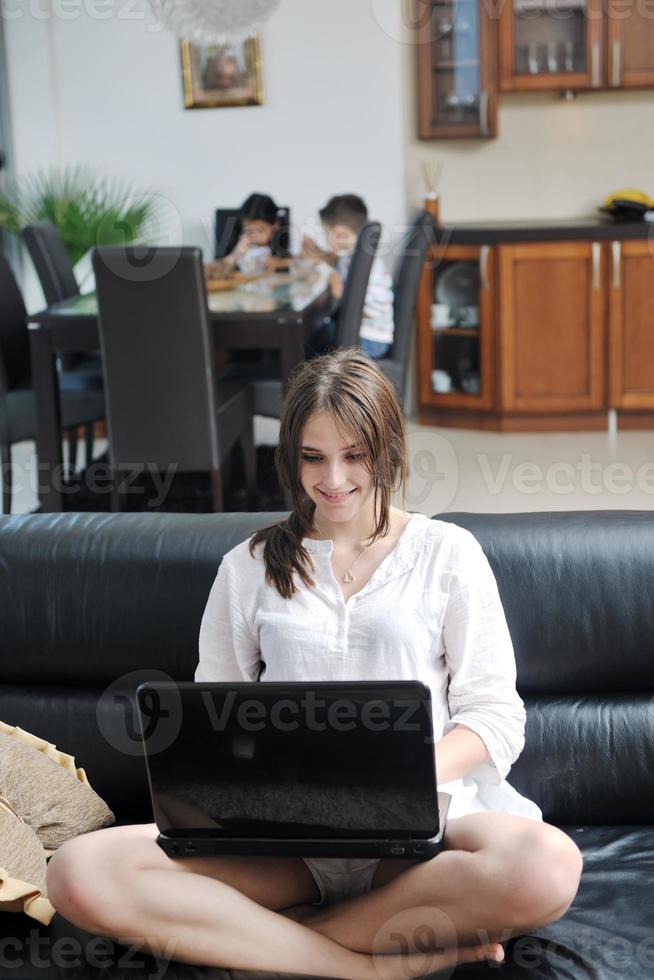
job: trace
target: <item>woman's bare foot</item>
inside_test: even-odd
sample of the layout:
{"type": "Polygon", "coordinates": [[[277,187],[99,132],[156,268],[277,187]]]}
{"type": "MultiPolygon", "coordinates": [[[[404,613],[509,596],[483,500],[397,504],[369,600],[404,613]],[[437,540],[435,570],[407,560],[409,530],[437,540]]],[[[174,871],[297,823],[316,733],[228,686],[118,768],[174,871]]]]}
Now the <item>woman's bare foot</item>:
{"type": "MultiPolygon", "coordinates": [[[[369,980],[404,980],[451,968],[461,963],[485,961],[500,963],[504,960],[504,950],[500,943],[493,942],[472,946],[449,946],[438,949],[416,952],[407,950],[399,954],[391,953],[361,954],[370,967],[369,980]]],[[[326,910],[311,904],[300,904],[283,910],[277,913],[304,925],[308,928],[320,932],[320,922],[324,920],[326,910]]]]}
{"type": "Polygon", "coordinates": [[[384,955],[380,954],[369,957],[372,967],[371,980],[406,980],[449,969],[463,963],[487,961],[498,963],[504,961],[504,951],[500,943],[489,943],[471,947],[452,947],[435,951],[384,955]]]}

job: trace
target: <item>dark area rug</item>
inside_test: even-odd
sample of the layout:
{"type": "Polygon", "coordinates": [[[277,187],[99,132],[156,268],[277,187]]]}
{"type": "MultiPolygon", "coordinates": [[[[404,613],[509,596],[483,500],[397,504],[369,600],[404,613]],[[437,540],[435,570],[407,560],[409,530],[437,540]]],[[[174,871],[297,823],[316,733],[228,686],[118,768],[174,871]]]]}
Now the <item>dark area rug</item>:
{"type": "MultiPolygon", "coordinates": [[[[208,473],[179,473],[166,481],[161,473],[139,472],[134,471],[124,480],[121,507],[124,512],[169,512],[208,513],[212,511],[210,478],[208,473]]],[[[276,511],[287,509],[274,469],[274,446],[264,445],[257,447],[257,484],[256,501],[248,507],[244,482],[243,456],[240,445],[236,445],[226,468],[224,483],[224,508],[225,512],[276,511]]],[[[103,455],[63,484],[64,510],[70,512],[108,512],[110,508],[110,474],[107,455],[103,455]]]]}

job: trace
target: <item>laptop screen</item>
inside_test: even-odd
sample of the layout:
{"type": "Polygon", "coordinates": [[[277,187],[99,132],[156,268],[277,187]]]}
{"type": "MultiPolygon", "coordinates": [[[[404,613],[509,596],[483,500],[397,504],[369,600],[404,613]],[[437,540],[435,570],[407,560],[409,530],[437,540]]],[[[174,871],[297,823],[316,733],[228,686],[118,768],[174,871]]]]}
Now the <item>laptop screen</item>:
{"type": "Polygon", "coordinates": [[[139,687],[138,700],[155,817],[159,830],[167,836],[196,836],[240,838],[429,838],[438,833],[438,810],[429,688],[417,682],[394,682],[191,684],[149,684],[139,687]]]}

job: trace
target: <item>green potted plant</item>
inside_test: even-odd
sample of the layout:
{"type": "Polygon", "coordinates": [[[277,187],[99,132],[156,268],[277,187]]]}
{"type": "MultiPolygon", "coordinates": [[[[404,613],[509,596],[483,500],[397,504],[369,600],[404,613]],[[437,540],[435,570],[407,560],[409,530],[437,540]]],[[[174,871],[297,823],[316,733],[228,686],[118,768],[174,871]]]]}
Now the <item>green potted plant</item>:
{"type": "Polygon", "coordinates": [[[51,168],[26,175],[0,191],[0,226],[9,232],[18,235],[24,226],[47,218],[57,226],[74,265],[96,245],[122,244],[146,240],[155,223],[159,208],[158,198],[153,194],[142,191],[126,181],[97,173],[87,165],[75,165],[59,168],[51,168]]]}

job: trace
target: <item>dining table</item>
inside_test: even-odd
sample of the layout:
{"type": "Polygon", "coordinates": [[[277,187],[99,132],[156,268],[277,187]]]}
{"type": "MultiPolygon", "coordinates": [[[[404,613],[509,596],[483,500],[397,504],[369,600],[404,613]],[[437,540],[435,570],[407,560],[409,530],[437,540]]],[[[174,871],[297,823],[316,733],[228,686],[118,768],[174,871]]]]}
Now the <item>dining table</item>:
{"type": "MultiPolygon", "coordinates": [[[[216,350],[262,350],[278,352],[280,378],[285,385],[292,371],[305,357],[305,342],[320,321],[329,311],[331,300],[328,284],[330,268],[321,263],[309,271],[273,273],[214,293],[208,280],[207,306],[216,350]]],[[[36,441],[39,503],[41,512],[61,512],[64,508],[64,477],[59,380],[57,355],[67,352],[100,352],[98,301],[93,291],[55,303],[28,317],[33,381],[36,409],[36,441]]]]}

